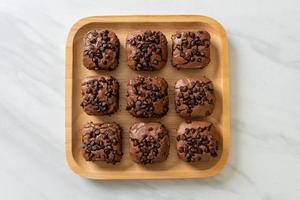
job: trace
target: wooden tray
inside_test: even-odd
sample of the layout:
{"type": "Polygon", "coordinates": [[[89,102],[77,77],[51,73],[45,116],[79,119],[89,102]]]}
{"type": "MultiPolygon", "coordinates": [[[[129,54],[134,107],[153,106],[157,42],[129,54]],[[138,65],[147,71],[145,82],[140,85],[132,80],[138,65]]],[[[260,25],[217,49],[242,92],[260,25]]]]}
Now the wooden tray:
{"type": "Polygon", "coordinates": [[[181,16],[103,16],[89,17],[79,20],[71,29],[68,38],[66,48],[66,77],[65,81],[66,87],[65,111],[66,143],[66,154],[69,165],[73,171],[81,176],[93,179],[159,179],[182,178],[198,178],[216,175],[224,166],[227,160],[229,152],[230,132],[229,88],[228,65],[228,46],[226,34],[221,25],[213,19],[203,16],[181,16]],[[175,81],[183,77],[193,77],[195,78],[200,75],[205,75],[213,81],[215,88],[217,100],[215,110],[208,120],[213,122],[222,137],[221,154],[214,162],[205,164],[192,164],[184,162],[177,157],[175,146],[176,127],[183,121],[175,112],[174,103],[174,85],[175,81]],[[157,75],[165,78],[169,85],[169,111],[167,115],[160,119],[143,120],[132,117],[125,109],[126,105],[126,85],[129,80],[139,74],[152,76],[157,75]],[[123,149],[124,155],[120,163],[113,165],[100,162],[86,162],[82,156],[80,149],[81,136],[80,131],[84,124],[90,121],[98,122],[105,121],[115,121],[121,125],[123,129],[123,149]],[[166,125],[169,131],[171,142],[170,153],[168,158],[165,162],[146,166],[142,166],[134,163],[130,158],[128,148],[128,131],[130,126],[137,121],[159,121],[166,125]],[[125,50],[125,38],[128,32],[145,29],[160,30],[165,34],[168,40],[168,44],[169,56],[167,65],[161,70],[153,72],[136,72],[130,69],[126,63],[125,50]],[[201,27],[209,32],[211,36],[211,62],[205,69],[183,70],[177,70],[171,66],[170,62],[171,48],[171,35],[178,30],[197,30],[201,27]],[[89,116],[85,114],[80,106],[81,99],[80,88],[80,81],[86,76],[93,75],[102,73],[112,74],[120,83],[120,107],[118,112],[110,116],[89,116]],[[83,37],[86,32],[92,29],[109,29],[115,32],[119,38],[121,43],[120,54],[120,63],[117,69],[113,71],[106,71],[96,72],[85,69],[82,65],[82,57],[83,37]]]}

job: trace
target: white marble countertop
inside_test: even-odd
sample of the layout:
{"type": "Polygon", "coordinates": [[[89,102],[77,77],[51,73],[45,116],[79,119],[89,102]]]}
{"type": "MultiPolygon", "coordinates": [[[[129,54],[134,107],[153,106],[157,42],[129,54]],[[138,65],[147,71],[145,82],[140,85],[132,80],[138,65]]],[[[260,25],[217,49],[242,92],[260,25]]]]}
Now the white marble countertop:
{"type": "Polygon", "coordinates": [[[116,1],[74,0],[23,1],[17,0],[1,0],[0,5],[0,94],[0,156],[1,160],[0,171],[0,198],[5,200],[16,199],[118,199],[261,199],[265,200],[274,199],[300,199],[300,52],[300,2],[295,0],[275,1],[270,0],[232,1],[174,1],[168,0],[143,2],[139,0],[116,3],[116,1]],[[65,159],[64,142],[64,51],[67,33],[74,22],[83,17],[91,15],[126,15],[128,14],[198,14],[210,16],[218,20],[225,28],[228,34],[230,47],[231,109],[232,144],[229,162],[223,171],[217,176],[212,178],[196,180],[133,181],[91,181],[75,175],[68,166],[65,159]]]}

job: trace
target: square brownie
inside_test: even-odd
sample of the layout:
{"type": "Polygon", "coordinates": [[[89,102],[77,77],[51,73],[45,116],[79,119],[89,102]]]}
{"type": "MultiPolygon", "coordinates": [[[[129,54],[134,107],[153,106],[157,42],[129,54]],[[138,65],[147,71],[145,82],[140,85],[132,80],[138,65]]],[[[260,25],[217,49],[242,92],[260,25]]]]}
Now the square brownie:
{"type": "Polygon", "coordinates": [[[83,99],[81,105],[84,111],[89,115],[106,115],[111,114],[117,111],[118,107],[119,93],[119,84],[117,80],[113,77],[109,75],[102,75],[100,76],[93,76],[87,77],[82,81],[81,86],[81,91],[83,99]]]}
{"type": "Polygon", "coordinates": [[[150,71],[160,69],[164,67],[167,61],[167,56],[168,52],[167,47],[167,40],[164,34],[159,31],[153,31],[147,30],[149,31],[140,31],[134,32],[128,35],[126,41],[127,63],[130,68],[134,70],[139,71],[143,70],[146,71],[150,71]]]}
{"type": "Polygon", "coordinates": [[[215,105],[215,99],[214,88],[211,80],[203,76],[197,79],[187,78],[182,79],[178,80],[175,84],[175,107],[176,111],[180,116],[184,118],[197,117],[205,117],[209,115],[213,112],[215,105]]]}
{"type": "Polygon", "coordinates": [[[120,43],[118,38],[114,32],[107,30],[92,30],[87,33],[84,39],[83,61],[83,65],[90,70],[111,70],[115,69],[118,65],[120,43]]]}
{"type": "Polygon", "coordinates": [[[184,122],[180,124],[177,130],[176,143],[177,153],[180,159],[189,162],[207,162],[217,157],[219,153],[220,136],[216,133],[214,127],[212,123],[207,121],[193,121],[189,123],[184,122]]]}
{"type": "Polygon", "coordinates": [[[101,123],[96,123],[90,122],[85,125],[81,131],[82,137],[81,149],[84,157],[87,161],[104,161],[114,164],[120,161],[123,155],[122,150],[122,130],[120,126],[115,122],[101,123]]]}
{"type": "Polygon", "coordinates": [[[170,143],[169,138],[168,132],[164,125],[157,123],[146,123],[140,122],[142,123],[137,123],[131,126],[129,134],[129,149],[132,160],[137,163],[142,164],[149,164],[159,162],[166,160],[169,154],[170,143]]]}
{"type": "Polygon", "coordinates": [[[182,68],[202,68],[208,65],[210,61],[210,34],[206,31],[201,31],[193,32],[187,31],[189,32],[178,32],[172,36],[172,57],[171,62],[173,66],[179,69],[182,68]]]}
{"type": "Polygon", "coordinates": [[[157,77],[147,77],[139,76],[134,79],[130,80],[127,86],[127,105],[126,109],[128,110],[130,114],[136,117],[145,118],[158,118],[164,116],[168,111],[168,106],[169,102],[168,95],[168,84],[163,78],[157,77]]]}

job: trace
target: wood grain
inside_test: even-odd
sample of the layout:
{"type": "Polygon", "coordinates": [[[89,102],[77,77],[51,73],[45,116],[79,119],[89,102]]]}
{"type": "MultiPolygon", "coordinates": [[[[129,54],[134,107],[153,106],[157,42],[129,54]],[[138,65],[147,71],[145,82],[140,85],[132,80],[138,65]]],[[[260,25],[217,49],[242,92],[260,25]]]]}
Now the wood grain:
{"type": "Polygon", "coordinates": [[[94,179],[160,179],[183,178],[201,178],[216,175],[224,166],[228,158],[230,142],[230,120],[229,97],[228,52],[228,43],[225,31],[219,23],[213,19],[203,16],[195,16],[178,15],[174,16],[102,16],[88,17],[80,20],[72,27],[69,33],[66,46],[65,110],[65,124],[66,136],[65,141],[66,155],[69,165],[73,171],[83,177],[94,179]],[[179,79],[185,77],[190,77],[195,78],[201,75],[205,75],[213,81],[215,88],[217,101],[215,110],[208,120],[213,122],[222,137],[221,154],[214,162],[208,163],[189,164],[182,161],[177,157],[175,146],[176,127],[183,121],[175,112],[174,105],[174,83],[179,79]],[[139,74],[153,76],[157,75],[165,78],[169,85],[169,91],[170,109],[167,115],[161,119],[142,120],[134,118],[125,110],[126,102],[125,96],[127,81],[139,74]],[[115,121],[121,125],[123,129],[123,149],[124,155],[121,162],[115,165],[111,165],[100,162],[86,162],[82,156],[80,150],[80,143],[81,139],[80,130],[83,125],[90,121],[98,122],[105,121],[115,121]],[[170,155],[167,161],[149,166],[141,166],[131,161],[128,149],[128,131],[130,126],[136,121],[161,121],[169,130],[171,141],[170,155]],[[159,30],[165,34],[168,40],[168,44],[169,56],[167,65],[161,70],[153,72],[134,72],[126,65],[125,50],[125,38],[128,32],[144,29],[159,30]],[[110,116],[89,116],[85,114],[80,106],[81,99],[80,92],[80,81],[86,76],[93,75],[107,73],[117,78],[120,83],[120,107],[118,112],[110,116]],[[177,70],[171,66],[170,62],[171,48],[171,35],[178,30],[197,30],[201,28],[208,31],[211,36],[211,62],[205,69],[191,69],[177,70]],[[111,72],[106,71],[96,72],[85,69],[82,65],[82,57],[83,37],[86,32],[92,29],[109,29],[115,32],[119,38],[121,43],[120,56],[120,63],[117,69],[111,72]]]}

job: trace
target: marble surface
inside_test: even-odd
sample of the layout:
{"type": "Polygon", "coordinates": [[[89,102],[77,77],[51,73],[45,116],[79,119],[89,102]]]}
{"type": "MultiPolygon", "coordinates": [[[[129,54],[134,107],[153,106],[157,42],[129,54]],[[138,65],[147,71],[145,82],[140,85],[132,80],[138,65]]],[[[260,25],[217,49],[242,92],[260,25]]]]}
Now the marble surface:
{"type": "Polygon", "coordinates": [[[264,200],[277,199],[300,199],[300,81],[300,37],[300,2],[295,0],[276,1],[268,0],[237,1],[231,0],[225,1],[174,1],[168,0],[160,1],[125,1],[65,0],[32,1],[12,0],[1,0],[0,5],[0,128],[1,132],[0,143],[0,199],[107,199],[260,199],[264,200]],[[231,108],[232,144],[230,159],[224,170],[216,177],[198,180],[130,181],[91,181],[79,177],[70,170],[65,160],[64,143],[64,51],[67,33],[74,22],[83,17],[90,15],[126,15],[128,14],[199,14],[211,16],[221,22],[228,33],[230,48],[231,108]]]}

